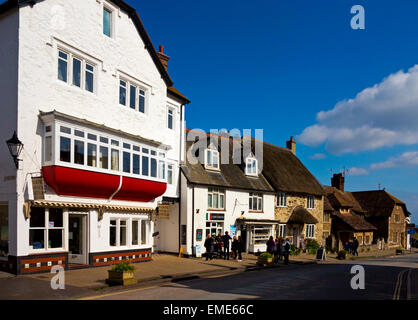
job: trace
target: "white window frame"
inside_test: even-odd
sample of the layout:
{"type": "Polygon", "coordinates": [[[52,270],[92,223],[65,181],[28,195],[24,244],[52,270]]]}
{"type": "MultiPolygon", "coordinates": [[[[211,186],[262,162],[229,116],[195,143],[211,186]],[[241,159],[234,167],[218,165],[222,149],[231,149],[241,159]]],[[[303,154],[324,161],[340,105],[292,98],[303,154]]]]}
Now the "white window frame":
{"type": "Polygon", "coordinates": [[[284,192],[279,192],[277,195],[277,201],[276,206],[279,207],[287,207],[287,194],[284,192]]]}
{"type": "Polygon", "coordinates": [[[175,112],[175,108],[168,106],[167,109],[167,128],[174,131],[176,127],[176,121],[175,112]],[[171,115],[172,120],[172,128],[169,127],[169,119],[171,115]],[[170,113],[171,111],[171,114],[170,113]]]}
{"type": "Polygon", "coordinates": [[[258,162],[256,158],[254,157],[248,157],[246,160],[246,164],[245,168],[246,172],[246,175],[254,176],[258,176],[258,162]]]}
{"type": "Polygon", "coordinates": [[[208,200],[207,202],[208,206],[208,210],[225,210],[226,194],[225,190],[224,189],[214,188],[208,188],[208,200]],[[213,205],[215,201],[214,202],[215,196],[218,200],[218,204],[216,207],[213,205]],[[223,198],[223,206],[220,205],[221,201],[220,198],[223,198]]]}
{"type": "Polygon", "coordinates": [[[149,247],[152,245],[149,237],[150,233],[150,220],[145,217],[129,217],[131,218],[116,216],[109,216],[109,235],[108,244],[109,248],[142,248],[149,247]],[[110,234],[111,222],[112,220],[116,221],[116,245],[111,247],[110,243],[110,234]],[[138,240],[138,244],[133,244],[133,232],[132,234],[134,220],[138,222],[137,228],[138,240]],[[120,239],[121,233],[122,228],[126,228],[126,245],[121,245],[120,239]],[[143,225],[145,228],[145,238],[142,237],[142,229],[143,225]],[[126,221],[126,227],[121,226],[121,221],[126,221]]]}
{"type": "Polygon", "coordinates": [[[315,224],[306,224],[306,229],[305,236],[308,240],[309,239],[315,238],[315,224]]]}
{"type": "Polygon", "coordinates": [[[308,195],[307,198],[307,209],[314,209],[315,207],[315,197],[311,195],[308,195]]]}
{"type": "Polygon", "coordinates": [[[175,173],[174,168],[175,168],[173,163],[167,163],[167,184],[172,185],[174,185],[175,177],[175,173]],[[169,179],[169,174],[171,171],[171,182],[169,179]]]}
{"type": "Polygon", "coordinates": [[[52,253],[56,252],[67,251],[67,244],[68,216],[66,209],[62,209],[63,215],[62,219],[63,223],[62,227],[49,227],[49,208],[46,207],[44,212],[45,216],[44,225],[43,227],[30,227],[30,217],[29,222],[28,234],[30,238],[30,230],[44,230],[44,248],[37,249],[33,249],[33,246],[30,246],[30,239],[28,238],[29,253],[35,253],[48,252],[52,253]],[[49,242],[49,230],[62,230],[62,247],[56,248],[48,248],[49,242]]]}
{"type": "Polygon", "coordinates": [[[278,233],[277,231],[278,236],[284,238],[286,235],[286,224],[279,224],[278,227],[278,233]]]}
{"type": "Polygon", "coordinates": [[[264,201],[263,200],[263,194],[261,193],[249,193],[249,211],[256,212],[263,212],[264,201]],[[254,199],[256,202],[256,209],[254,209],[254,199]],[[261,200],[261,207],[260,207],[259,203],[260,204],[259,200],[261,200]]]}
{"type": "Polygon", "coordinates": [[[213,170],[220,170],[219,155],[219,151],[218,151],[213,148],[207,148],[205,151],[205,168],[213,170]],[[216,161],[216,166],[214,159],[218,159],[216,161]]]}
{"type": "Polygon", "coordinates": [[[91,60],[84,57],[80,54],[77,54],[68,49],[58,45],[57,50],[57,76],[56,78],[59,83],[65,83],[70,86],[78,89],[85,92],[96,95],[97,93],[97,82],[98,84],[97,76],[98,74],[97,69],[97,63],[91,60]],[[59,55],[60,51],[67,55],[67,77],[66,81],[58,79],[58,60],[64,60],[59,55]],[[74,59],[81,61],[80,83],[80,87],[73,84],[73,63],[74,59]],[[93,73],[93,91],[86,90],[86,73],[93,73]],[[93,71],[87,70],[86,65],[89,65],[93,67],[93,71]]]}
{"type": "Polygon", "coordinates": [[[118,94],[118,102],[119,106],[127,107],[129,110],[134,111],[139,114],[148,115],[148,89],[134,81],[131,80],[126,77],[120,75],[119,79],[118,94]],[[125,82],[126,86],[125,88],[126,92],[125,104],[120,103],[120,95],[121,81],[125,82]],[[131,108],[131,87],[135,87],[135,108],[131,108]],[[141,96],[144,98],[144,112],[139,110],[139,100],[140,102],[139,96],[141,96]],[[141,93],[142,90],[144,92],[143,96],[141,93]]]}
{"type": "Polygon", "coordinates": [[[107,4],[104,4],[102,10],[102,33],[105,37],[113,39],[114,37],[114,28],[115,14],[115,10],[107,4]],[[106,11],[110,13],[110,34],[109,36],[105,34],[104,25],[104,11],[106,11]]]}

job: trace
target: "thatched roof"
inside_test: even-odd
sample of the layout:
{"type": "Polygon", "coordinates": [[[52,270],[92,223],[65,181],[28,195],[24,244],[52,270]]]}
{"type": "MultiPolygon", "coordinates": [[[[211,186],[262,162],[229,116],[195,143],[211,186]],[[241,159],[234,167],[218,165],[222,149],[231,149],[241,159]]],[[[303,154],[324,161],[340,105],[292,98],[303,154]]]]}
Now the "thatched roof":
{"type": "Polygon", "coordinates": [[[365,217],[389,217],[392,213],[395,205],[399,205],[403,207],[405,216],[408,216],[408,212],[405,203],[395,197],[384,190],[376,190],[372,191],[352,192],[352,193],[355,198],[367,212],[365,217]]]}
{"type": "Polygon", "coordinates": [[[349,208],[356,212],[363,213],[366,211],[360,204],[356,199],[351,192],[346,191],[342,191],[334,187],[324,186],[325,191],[330,204],[334,209],[338,210],[341,208],[349,208]]]}
{"type": "MultiPolygon", "coordinates": [[[[218,171],[205,169],[204,164],[200,162],[193,164],[187,155],[186,159],[186,163],[181,169],[189,183],[210,186],[224,187],[274,193],[275,191],[262,174],[255,176],[248,176],[245,174],[244,167],[240,165],[233,164],[232,153],[233,148],[230,139],[223,137],[217,136],[218,142],[219,159],[222,160],[221,139],[227,139],[229,144],[229,164],[220,164],[220,170],[218,171]]],[[[198,148],[193,141],[188,141],[186,144],[186,151],[190,149],[192,154],[197,156],[196,152],[198,148]]]]}
{"type": "Polygon", "coordinates": [[[318,220],[306,209],[302,206],[298,206],[293,209],[293,210],[289,219],[287,222],[288,223],[309,224],[314,224],[318,223],[318,220]]]}
{"type": "Polygon", "coordinates": [[[300,193],[314,195],[324,195],[324,191],[321,185],[311,173],[303,164],[289,149],[276,146],[266,142],[264,142],[263,153],[263,174],[273,187],[278,191],[300,193]]]}
{"type": "Polygon", "coordinates": [[[333,215],[333,216],[338,218],[340,219],[352,229],[355,231],[370,231],[377,230],[377,228],[373,226],[373,225],[369,223],[361,216],[355,213],[350,212],[346,213],[342,213],[335,211],[334,210],[333,215]]]}

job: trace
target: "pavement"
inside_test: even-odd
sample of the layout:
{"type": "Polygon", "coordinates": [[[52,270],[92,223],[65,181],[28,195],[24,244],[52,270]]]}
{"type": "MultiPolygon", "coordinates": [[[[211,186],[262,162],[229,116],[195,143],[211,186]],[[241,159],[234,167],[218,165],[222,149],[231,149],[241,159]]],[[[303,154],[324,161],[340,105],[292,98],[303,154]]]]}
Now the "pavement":
{"type": "MultiPolygon", "coordinates": [[[[72,270],[65,271],[65,290],[51,290],[51,280],[56,274],[45,273],[30,275],[22,275],[16,276],[5,273],[0,273],[0,299],[73,299],[81,297],[104,294],[126,289],[122,287],[108,287],[105,283],[109,266],[103,267],[72,270]]],[[[207,262],[204,258],[180,258],[174,255],[162,254],[155,254],[152,261],[144,263],[134,264],[136,268],[134,277],[139,281],[137,285],[130,286],[130,288],[153,286],[162,286],[167,283],[176,283],[183,281],[213,277],[217,277],[249,271],[263,269],[256,265],[257,257],[251,254],[243,254],[243,261],[215,259],[207,262]]],[[[317,263],[315,255],[303,254],[290,257],[290,265],[286,266],[281,262],[272,268],[291,268],[297,266],[317,263]]],[[[319,263],[345,263],[336,259],[336,255],[328,255],[326,260],[319,263]]],[[[377,256],[394,255],[395,249],[385,252],[379,252],[377,256]]],[[[360,253],[360,257],[368,258],[371,253],[360,253]]]]}

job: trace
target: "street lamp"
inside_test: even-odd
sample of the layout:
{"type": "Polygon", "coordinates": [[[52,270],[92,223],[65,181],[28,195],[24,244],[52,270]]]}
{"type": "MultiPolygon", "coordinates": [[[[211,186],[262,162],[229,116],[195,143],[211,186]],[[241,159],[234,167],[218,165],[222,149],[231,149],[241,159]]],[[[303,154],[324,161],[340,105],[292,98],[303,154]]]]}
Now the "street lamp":
{"type": "Polygon", "coordinates": [[[17,136],[16,131],[14,131],[12,138],[7,141],[6,142],[8,146],[9,150],[10,153],[13,158],[16,168],[19,169],[19,162],[20,160],[18,158],[21,152],[23,147],[23,143],[19,140],[17,136]]]}

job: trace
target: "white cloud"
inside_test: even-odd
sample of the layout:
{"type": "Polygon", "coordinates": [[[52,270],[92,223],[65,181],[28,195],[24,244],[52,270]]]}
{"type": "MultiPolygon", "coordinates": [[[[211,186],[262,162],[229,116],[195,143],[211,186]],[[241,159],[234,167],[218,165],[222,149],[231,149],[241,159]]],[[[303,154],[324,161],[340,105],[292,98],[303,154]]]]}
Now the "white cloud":
{"type": "Polygon", "coordinates": [[[375,170],[391,168],[398,167],[404,167],[417,166],[418,164],[418,152],[414,151],[409,151],[411,152],[406,152],[396,157],[392,157],[390,158],[386,161],[378,163],[371,164],[370,169],[375,170]]]}
{"type": "Polygon", "coordinates": [[[317,153],[309,157],[309,159],[316,160],[321,160],[326,158],[326,155],[321,153],[317,153]]]}
{"type": "Polygon", "coordinates": [[[333,154],[351,153],[369,150],[373,150],[384,147],[398,145],[410,145],[418,143],[418,64],[407,71],[409,72],[400,71],[385,78],[382,82],[360,92],[354,99],[344,100],[337,103],[332,110],[318,112],[316,119],[317,123],[305,128],[297,138],[298,141],[306,145],[313,146],[325,145],[326,150],[333,154]]]}
{"type": "Polygon", "coordinates": [[[348,175],[351,176],[368,175],[369,173],[369,171],[363,168],[362,168],[353,167],[348,170],[348,175]]]}

